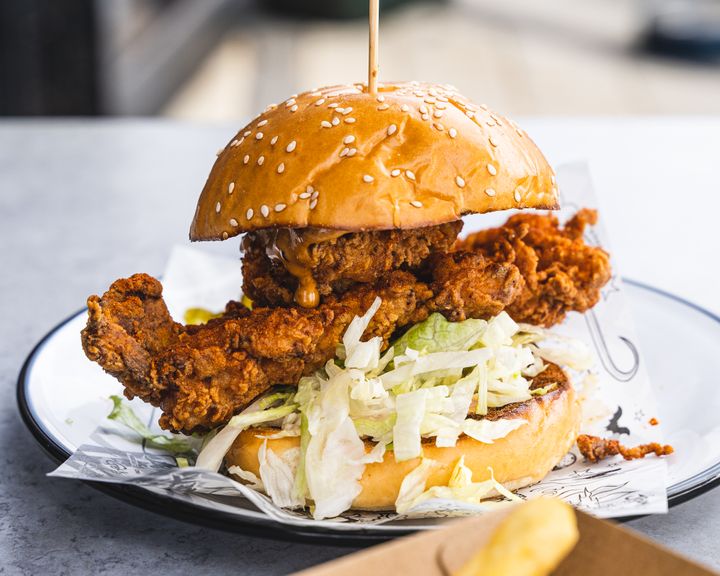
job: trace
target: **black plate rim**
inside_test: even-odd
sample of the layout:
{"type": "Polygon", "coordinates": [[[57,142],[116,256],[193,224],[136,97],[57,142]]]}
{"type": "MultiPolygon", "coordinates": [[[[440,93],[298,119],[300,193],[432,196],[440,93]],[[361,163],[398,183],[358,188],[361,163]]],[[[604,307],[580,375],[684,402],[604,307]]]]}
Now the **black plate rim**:
{"type": "MultiPolygon", "coordinates": [[[[390,532],[330,531],[322,528],[302,528],[280,524],[272,520],[252,517],[241,517],[221,511],[197,507],[145,489],[124,485],[85,481],[90,486],[117,499],[161,515],[193,524],[252,536],[316,544],[320,541],[338,546],[363,546],[388,540],[415,532],[411,527],[406,530],[400,527],[390,532]]],[[[49,331],[33,348],[25,360],[18,376],[16,394],[18,408],[23,422],[46,453],[57,463],[61,463],[71,455],[54,440],[32,413],[27,398],[28,376],[34,360],[47,341],[70,321],[87,311],[83,309],[66,318],[49,331]]],[[[668,492],[668,505],[672,507],[703,494],[720,484],[720,463],[717,464],[675,486],[674,490],[668,492]]],[[[639,281],[623,278],[624,283],[652,292],[688,307],[720,324],[720,316],[682,297],[639,281]]],[[[639,516],[616,518],[617,521],[628,521],[639,516]]]]}

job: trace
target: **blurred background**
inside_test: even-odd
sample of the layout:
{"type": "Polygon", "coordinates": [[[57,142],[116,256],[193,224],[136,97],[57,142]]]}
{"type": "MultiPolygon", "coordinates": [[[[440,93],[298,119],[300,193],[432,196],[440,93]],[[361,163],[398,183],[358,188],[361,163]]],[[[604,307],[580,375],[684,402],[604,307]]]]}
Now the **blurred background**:
{"type": "MultiPolygon", "coordinates": [[[[325,84],[366,79],[367,0],[0,0],[0,116],[150,115],[206,121],[242,120],[291,94],[325,84]]],[[[720,0],[382,0],[380,53],[381,79],[412,79],[449,82],[473,99],[512,115],[720,114],[720,0]]]]}

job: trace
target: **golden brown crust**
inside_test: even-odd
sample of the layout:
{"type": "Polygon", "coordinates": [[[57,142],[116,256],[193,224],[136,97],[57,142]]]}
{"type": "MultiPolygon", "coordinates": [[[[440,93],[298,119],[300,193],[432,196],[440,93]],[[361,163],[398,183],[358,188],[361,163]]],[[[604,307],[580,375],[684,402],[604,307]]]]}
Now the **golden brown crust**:
{"type": "MultiPolygon", "coordinates": [[[[398,268],[416,273],[421,269],[429,256],[434,253],[446,253],[454,243],[462,227],[462,220],[435,226],[405,230],[389,230],[349,233],[333,239],[310,245],[305,252],[300,252],[298,263],[312,278],[321,297],[343,293],[358,283],[376,282],[382,275],[398,268]]],[[[244,255],[242,264],[243,274],[243,292],[258,306],[285,306],[293,304],[298,281],[287,269],[282,260],[268,256],[268,249],[276,230],[247,233],[243,241],[244,255]]]]}
{"type": "Polygon", "coordinates": [[[672,454],[674,451],[673,447],[669,445],[663,445],[656,442],[629,447],[622,445],[618,440],[601,438],[596,436],[582,434],[577,439],[577,446],[583,456],[591,462],[597,462],[603,459],[620,454],[626,460],[640,459],[653,452],[658,457],[672,454]]]}
{"type": "MultiPolygon", "coordinates": [[[[496,479],[509,489],[516,489],[541,481],[571,448],[577,436],[580,419],[580,408],[573,389],[566,375],[559,367],[550,365],[549,374],[535,384],[535,388],[552,380],[557,381],[558,387],[546,394],[521,403],[509,406],[495,413],[495,417],[525,419],[527,423],[492,444],[484,444],[462,435],[454,448],[438,448],[431,442],[423,443],[423,456],[439,463],[429,478],[427,486],[446,485],[458,458],[463,456],[465,465],[473,471],[473,481],[481,481],[489,478],[488,466],[492,468],[496,479]]],[[[363,490],[353,503],[353,509],[393,509],[403,478],[420,463],[420,458],[396,463],[392,452],[387,452],[383,462],[367,465],[361,480],[363,490]]],[[[265,440],[264,435],[272,434],[273,430],[256,428],[244,431],[235,442],[226,456],[227,466],[237,465],[259,475],[258,449],[265,440]]],[[[296,436],[268,440],[268,447],[277,453],[299,446],[299,440],[296,436]]]]}
{"type": "Polygon", "coordinates": [[[531,139],[511,121],[467,100],[449,86],[419,83],[400,83],[383,85],[377,98],[354,86],[334,86],[303,94],[270,108],[238,133],[219,155],[201,195],[190,231],[191,240],[219,240],[247,231],[275,227],[315,227],[356,230],[423,227],[456,220],[462,215],[514,208],[557,208],[558,200],[553,171],[531,139]]]}

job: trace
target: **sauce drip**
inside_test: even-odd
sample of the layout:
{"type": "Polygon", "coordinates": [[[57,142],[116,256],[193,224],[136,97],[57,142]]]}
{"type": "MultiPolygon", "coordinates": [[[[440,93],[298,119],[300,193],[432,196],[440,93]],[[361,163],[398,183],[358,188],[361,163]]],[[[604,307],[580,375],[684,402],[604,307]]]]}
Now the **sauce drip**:
{"type": "Polygon", "coordinates": [[[267,238],[266,249],[268,257],[281,260],[287,271],[298,279],[298,286],[294,295],[295,302],[305,308],[314,308],[319,304],[320,298],[315,279],[312,274],[310,249],[314,244],[335,239],[349,232],[346,231],[320,228],[289,229],[284,228],[274,230],[272,234],[267,238]]]}

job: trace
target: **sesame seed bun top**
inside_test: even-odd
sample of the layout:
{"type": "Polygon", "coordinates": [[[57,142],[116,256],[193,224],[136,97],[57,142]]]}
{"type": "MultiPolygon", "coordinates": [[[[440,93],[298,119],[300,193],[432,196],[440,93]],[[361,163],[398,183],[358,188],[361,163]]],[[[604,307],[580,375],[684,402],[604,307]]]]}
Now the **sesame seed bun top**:
{"type": "Polygon", "coordinates": [[[517,208],[554,209],[558,204],[554,172],[531,139],[511,121],[465,99],[452,86],[413,82],[380,85],[376,96],[369,94],[363,85],[332,86],[294,96],[281,104],[273,105],[243,129],[221,150],[199,199],[189,238],[193,240],[225,239],[247,231],[273,227],[316,227],[349,230],[362,230],[422,227],[453,221],[467,214],[517,208]]]}

